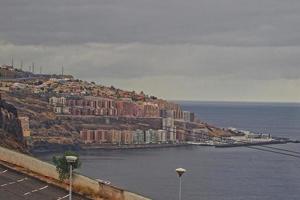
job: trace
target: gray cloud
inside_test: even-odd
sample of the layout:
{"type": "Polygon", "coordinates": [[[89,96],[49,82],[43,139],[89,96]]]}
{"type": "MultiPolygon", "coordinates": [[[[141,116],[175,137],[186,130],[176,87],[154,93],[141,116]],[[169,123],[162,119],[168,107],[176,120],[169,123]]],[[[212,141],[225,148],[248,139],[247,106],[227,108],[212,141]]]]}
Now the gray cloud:
{"type": "Polygon", "coordinates": [[[64,64],[66,71],[80,78],[97,81],[104,84],[114,84],[119,87],[146,91],[163,97],[177,99],[232,100],[263,100],[300,101],[300,96],[297,92],[300,78],[299,58],[300,52],[300,2],[296,0],[221,0],[162,0],[22,0],[0,0],[0,59],[2,63],[9,62],[12,54],[18,62],[22,59],[27,66],[33,61],[39,66],[43,66],[43,71],[50,73],[60,73],[60,65],[64,64]]]}
{"type": "Polygon", "coordinates": [[[108,44],[92,43],[93,44],[55,46],[18,45],[8,44],[0,45],[0,51],[2,60],[9,62],[10,55],[15,55],[15,59],[22,60],[30,65],[32,60],[38,64],[48,68],[48,73],[54,73],[59,71],[62,64],[64,64],[66,69],[71,73],[84,78],[96,79],[97,77],[104,78],[132,79],[140,76],[140,78],[162,76],[162,75],[201,78],[221,78],[243,80],[299,79],[300,75],[300,69],[298,66],[298,55],[300,55],[300,47],[227,47],[184,44],[168,45],[158,45],[138,43],[126,44],[108,44]]]}
{"type": "Polygon", "coordinates": [[[239,45],[272,46],[299,45],[300,37],[299,33],[300,29],[299,23],[300,19],[300,2],[296,0],[251,0],[226,0],[222,1],[216,0],[165,0],[161,1],[157,0],[80,0],[1,0],[0,5],[0,14],[1,34],[4,39],[19,44],[68,44],[94,42],[105,43],[129,43],[133,42],[150,43],[195,43],[200,44],[234,46],[239,45]]]}

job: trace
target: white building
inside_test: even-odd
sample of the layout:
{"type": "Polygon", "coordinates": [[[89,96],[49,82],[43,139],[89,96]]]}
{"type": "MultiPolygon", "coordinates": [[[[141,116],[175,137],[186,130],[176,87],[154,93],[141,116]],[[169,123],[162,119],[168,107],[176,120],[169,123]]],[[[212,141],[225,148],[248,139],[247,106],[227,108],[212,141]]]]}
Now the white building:
{"type": "Polygon", "coordinates": [[[145,134],[143,130],[138,129],[134,132],[133,136],[133,140],[134,144],[141,144],[145,143],[145,134]]]}
{"type": "Polygon", "coordinates": [[[66,98],[64,97],[53,97],[49,98],[49,104],[53,106],[65,106],[66,102],[66,98]]]}
{"type": "Polygon", "coordinates": [[[148,129],[146,132],[145,130],[145,142],[146,144],[150,144],[151,142],[151,133],[148,129]]]}
{"type": "Polygon", "coordinates": [[[188,111],[183,111],[183,120],[187,122],[190,122],[191,120],[191,113],[188,111]]]}
{"type": "Polygon", "coordinates": [[[174,119],[172,118],[162,118],[162,129],[166,131],[167,136],[166,137],[167,142],[175,142],[176,140],[176,127],[174,121],[174,119]]]}
{"type": "Polygon", "coordinates": [[[166,130],[157,130],[156,135],[157,133],[157,142],[160,143],[166,143],[166,137],[167,133],[166,130]]]}

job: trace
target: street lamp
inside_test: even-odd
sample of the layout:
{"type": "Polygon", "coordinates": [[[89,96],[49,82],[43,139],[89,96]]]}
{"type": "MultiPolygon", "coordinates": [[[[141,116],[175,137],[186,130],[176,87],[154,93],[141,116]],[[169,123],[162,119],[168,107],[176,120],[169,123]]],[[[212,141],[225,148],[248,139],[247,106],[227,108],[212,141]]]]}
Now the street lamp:
{"type": "Polygon", "coordinates": [[[179,179],[179,200],[181,200],[181,179],[182,175],[186,172],[186,170],[182,168],[177,168],[175,171],[177,172],[179,179]]]}
{"type": "Polygon", "coordinates": [[[76,162],[77,158],[76,156],[67,156],[65,157],[67,161],[67,162],[70,166],[70,170],[69,185],[69,200],[72,200],[72,164],[74,164],[76,162]]]}

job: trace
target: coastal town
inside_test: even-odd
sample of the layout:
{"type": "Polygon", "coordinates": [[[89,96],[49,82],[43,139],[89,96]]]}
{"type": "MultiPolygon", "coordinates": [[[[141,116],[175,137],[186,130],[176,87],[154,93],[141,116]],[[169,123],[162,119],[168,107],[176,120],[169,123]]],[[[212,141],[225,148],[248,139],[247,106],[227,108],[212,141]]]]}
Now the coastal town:
{"type": "Polygon", "coordinates": [[[230,129],[219,128],[203,122],[192,112],[182,110],[179,104],[171,102],[140,92],[122,90],[112,86],[108,87],[91,82],[76,79],[70,75],[54,75],[34,73],[34,66],[29,67],[31,71],[24,71],[11,65],[1,65],[0,70],[1,80],[0,84],[1,98],[1,124],[3,129],[8,132],[13,132],[25,141],[27,148],[38,151],[50,151],[63,148],[78,148],[82,149],[99,148],[132,148],[174,146],[187,145],[223,146],[235,144],[250,143],[257,140],[247,140],[247,138],[259,138],[261,142],[268,143],[279,142],[269,135],[249,134],[230,129]],[[17,124],[19,128],[12,128],[11,124],[17,124]],[[240,137],[244,137],[243,142],[240,137]]]}
{"type": "MultiPolygon", "coordinates": [[[[124,145],[173,144],[182,144],[189,140],[195,140],[209,136],[226,135],[226,132],[221,129],[203,123],[191,112],[182,110],[178,104],[144,94],[144,92],[127,91],[116,88],[112,86],[108,87],[89,82],[76,79],[69,75],[58,75],[38,74],[34,73],[32,65],[30,72],[26,72],[8,65],[4,65],[0,68],[1,80],[1,100],[6,103],[17,109],[19,122],[22,132],[22,136],[26,139],[27,145],[33,148],[51,144],[67,145],[96,146],[124,145]]],[[[5,119],[5,114],[1,117],[5,119]]]]}

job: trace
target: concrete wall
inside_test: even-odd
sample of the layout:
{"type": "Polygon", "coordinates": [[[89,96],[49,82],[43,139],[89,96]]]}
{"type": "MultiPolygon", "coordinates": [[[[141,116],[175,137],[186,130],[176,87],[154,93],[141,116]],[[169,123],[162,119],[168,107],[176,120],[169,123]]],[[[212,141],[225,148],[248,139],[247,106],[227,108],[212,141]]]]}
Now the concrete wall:
{"type": "MultiPolygon", "coordinates": [[[[75,192],[93,197],[93,199],[122,200],[149,200],[149,199],[141,196],[121,189],[110,185],[106,185],[101,183],[99,183],[95,180],[89,178],[78,174],[74,174],[73,187],[75,192]]],[[[58,181],[58,174],[56,170],[55,166],[37,159],[33,157],[0,147],[0,160],[23,168],[31,172],[41,176],[46,177],[51,181],[52,180],[58,181]]]]}

